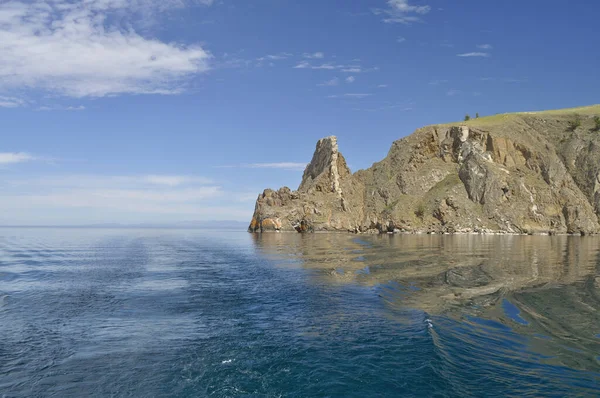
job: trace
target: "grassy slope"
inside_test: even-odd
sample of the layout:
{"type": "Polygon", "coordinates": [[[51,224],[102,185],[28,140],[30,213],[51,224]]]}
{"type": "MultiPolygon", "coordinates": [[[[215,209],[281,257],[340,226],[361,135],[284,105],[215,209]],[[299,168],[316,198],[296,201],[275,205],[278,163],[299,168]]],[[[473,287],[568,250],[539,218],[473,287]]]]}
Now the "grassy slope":
{"type": "Polygon", "coordinates": [[[463,121],[440,124],[436,126],[448,126],[462,124],[475,127],[479,126],[494,125],[505,123],[513,120],[521,116],[529,115],[544,116],[559,116],[573,117],[577,115],[588,116],[600,115],[600,104],[598,105],[594,105],[582,107],[542,111],[509,113],[481,117],[477,119],[474,118],[468,121],[463,121]]]}

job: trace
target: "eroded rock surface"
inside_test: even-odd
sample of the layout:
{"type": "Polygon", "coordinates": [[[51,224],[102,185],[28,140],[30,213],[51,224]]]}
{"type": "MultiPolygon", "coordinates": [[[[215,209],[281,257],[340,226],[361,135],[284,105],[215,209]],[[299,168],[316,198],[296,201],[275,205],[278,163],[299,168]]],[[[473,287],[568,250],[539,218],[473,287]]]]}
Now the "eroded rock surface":
{"type": "Polygon", "coordinates": [[[594,131],[593,116],[600,112],[600,107],[589,107],[583,115],[563,111],[493,116],[453,125],[435,125],[420,129],[411,135],[394,142],[386,158],[369,168],[352,174],[339,150],[336,137],[319,139],[311,162],[307,167],[297,191],[285,187],[275,191],[267,188],[258,198],[249,231],[281,231],[419,232],[440,233],[473,232],[526,233],[574,233],[591,234],[600,232],[600,132],[594,131]],[[570,127],[575,117],[582,122],[575,130],[570,127]]]}

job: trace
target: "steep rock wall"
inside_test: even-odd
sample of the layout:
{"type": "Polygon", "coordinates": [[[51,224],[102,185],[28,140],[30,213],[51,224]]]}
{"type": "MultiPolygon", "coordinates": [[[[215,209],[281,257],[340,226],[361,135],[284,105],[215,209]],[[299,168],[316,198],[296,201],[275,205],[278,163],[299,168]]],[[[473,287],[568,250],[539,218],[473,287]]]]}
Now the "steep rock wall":
{"type": "Polygon", "coordinates": [[[285,187],[276,191],[268,189],[259,195],[249,231],[263,231],[440,232],[576,233],[588,234],[600,232],[598,217],[600,213],[600,133],[594,132],[593,115],[580,116],[567,113],[507,114],[504,118],[492,117],[461,124],[429,126],[393,143],[387,157],[370,168],[351,174],[333,136],[320,139],[297,192],[285,187]],[[582,122],[573,130],[571,122],[575,116],[582,122]]]}

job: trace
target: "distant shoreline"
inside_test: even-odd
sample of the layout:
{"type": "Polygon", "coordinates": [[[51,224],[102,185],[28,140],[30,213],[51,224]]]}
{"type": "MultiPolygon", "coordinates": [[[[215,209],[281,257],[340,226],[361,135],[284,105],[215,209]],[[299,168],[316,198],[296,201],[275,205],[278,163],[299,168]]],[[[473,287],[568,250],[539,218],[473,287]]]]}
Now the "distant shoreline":
{"type": "Polygon", "coordinates": [[[38,229],[50,228],[63,229],[176,229],[199,230],[230,230],[243,232],[247,232],[247,227],[223,226],[225,227],[211,226],[170,226],[148,225],[141,225],[137,226],[133,225],[118,225],[112,226],[90,225],[0,225],[0,229],[16,228],[21,229],[33,228],[38,229]]]}

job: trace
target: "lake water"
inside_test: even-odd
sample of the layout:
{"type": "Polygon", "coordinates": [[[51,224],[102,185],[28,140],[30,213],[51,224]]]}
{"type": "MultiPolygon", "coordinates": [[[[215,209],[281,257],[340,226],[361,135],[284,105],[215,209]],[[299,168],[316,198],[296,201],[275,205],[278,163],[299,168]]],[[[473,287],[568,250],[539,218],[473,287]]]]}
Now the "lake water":
{"type": "Polygon", "coordinates": [[[600,396],[600,237],[469,236],[372,236],[337,234],[274,234],[256,235],[234,231],[103,229],[5,229],[0,229],[0,397],[365,397],[369,396],[456,397],[516,396],[529,397],[600,396]]]}

